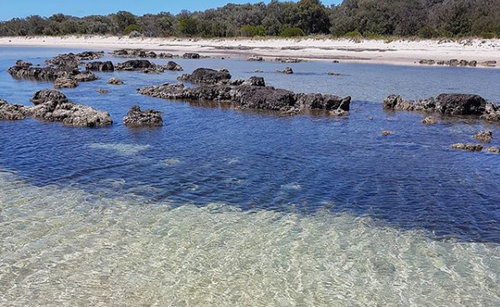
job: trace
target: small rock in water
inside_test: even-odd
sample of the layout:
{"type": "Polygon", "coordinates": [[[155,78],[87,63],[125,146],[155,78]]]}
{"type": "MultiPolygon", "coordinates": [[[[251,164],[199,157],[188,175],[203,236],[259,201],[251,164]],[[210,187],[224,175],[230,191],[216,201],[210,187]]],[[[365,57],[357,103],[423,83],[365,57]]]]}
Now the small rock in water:
{"type": "Polygon", "coordinates": [[[257,69],[253,72],[258,73],[263,73],[264,71],[260,69],[257,69]]]}
{"type": "Polygon", "coordinates": [[[387,136],[392,135],[395,133],[392,131],[384,131],[380,134],[382,134],[382,136],[387,136]]]}
{"type": "Polygon", "coordinates": [[[123,121],[126,126],[135,127],[147,127],[162,126],[163,122],[161,112],[149,109],[145,110],[141,110],[139,106],[132,106],[130,110],[124,118],[123,121]]]}
{"type": "Polygon", "coordinates": [[[262,56],[258,56],[254,55],[250,57],[246,60],[249,61],[264,61],[263,57],[262,56]]]}
{"type": "Polygon", "coordinates": [[[438,122],[437,119],[431,116],[427,116],[429,117],[424,118],[422,121],[423,124],[430,125],[436,124],[438,122]]]}
{"type": "Polygon", "coordinates": [[[483,147],[483,146],[479,144],[465,143],[467,144],[461,143],[451,144],[452,149],[461,150],[465,150],[473,152],[478,152],[482,151],[483,147]]]}
{"type": "Polygon", "coordinates": [[[366,118],[369,120],[374,120],[374,117],[370,116],[366,118]]]}
{"type": "Polygon", "coordinates": [[[183,54],[182,58],[187,59],[200,59],[200,54],[196,53],[186,53],[184,54],[183,54]]]}
{"type": "Polygon", "coordinates": [[[166,64],[165,68],[166,70],[171,71],[183,71],[183,69],[180,65],[175,62],[171,61],[170,61],[166,64]]]}
{"type": "Polygon", "coordinates": [[[498,153],[496,154],[500,153],[500,147],[496,146],[492,146],[494,147],[490,147],[486,148],[486,152],[491,153],[498,153]]]}
{"type": "Polygon", "coordinates": [[[283,70],[276,70],[276,72],[286,74],[292,74],[294,73],[292,68],[291,67],[287,67],[283,70]]]}
{"type": "Polygon", "coordinates": [[[109,79],[107,83],[109,84],[116,85],[123,85],[124,83],[124,82],[117,78],[113,77],[109,79]]]}
{"type": "Polygon", "coordinates": [[[339,76],[342,74],[333,72],[328,72],[328,75],[333,76],[339,76]]]}
{"type": "Polygon", "coordinates": [[[54,83],[54,88],[58,89],[65,88],[74,88],[78,86],[78,82],[75,80],[71,78],[62,77],[57,79],[56,79],[54,83]]]}
{"type": "Polygon", "coordinates": [[[493,134],[492,131],[486,130],[482,130],[475,134],[473,137],[475,139],[485,143],[490,143],[493,138],[493,134]]]}
{"type": "Polygon", "coordinates": [[[108,90],[104,89],[100,89],[99,88],[98,93],[103,94],[107,94],[110,92],[108,90]]]}
{"type": "Polygon", "coordinates": [[[436,62],[434,60],[428,59],[423,59],[419,61],[420,64],[425,65],[434,65],[436,62]]]}

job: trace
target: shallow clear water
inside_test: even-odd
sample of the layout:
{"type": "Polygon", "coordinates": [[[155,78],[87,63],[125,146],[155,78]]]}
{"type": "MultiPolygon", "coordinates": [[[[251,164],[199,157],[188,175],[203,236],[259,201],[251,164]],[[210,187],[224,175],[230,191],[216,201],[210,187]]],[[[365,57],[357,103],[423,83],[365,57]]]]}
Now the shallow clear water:
{"type": "MultiPolygon", "coordinates": [[[[179,73],[152,75],[133,73],[100,74],[101,80],[64,91],[71,100],[109,111],[116,124],[105,129],[76,129],[29,119],[21,122],[0,122],[0,245],[0,306],[50,305],[189,306],[491,306],[500,305],[500,155],[451,151],[450,143],[472,141],[471,136],[483,127],[500,136],[500,126],[467,119],[445,120],[434,126],[421,125],[422,114],[383,112],[380,100],[395,92],[409,98],[427,97],[444,92],[476,93],[500,103],[500,90],[492,81],[500,78],[500,71],[485,69],[410,67],[312,62],[292,65],[295,75],[281,75],[273,72],[286,64],[207,59],[203,60],[176,60],[188,72],[199,67],[228,68],[236,79],[250,77],[255,69],[263,69],[267,84],[302,92],[332,93],[353,96],[351,117],[344,119],[310,115],[288,117],[160,100],[137,95],[135,89],[147,85],[174,82],[179,73]],[[133,104],[164,111],[164,127],[156,129],[128,129],[120,121],[133,104]],[[124,87],[104,84],[112,75],[125,81],[124,87]],[[395,136],[381,137],[382,130],[395,130],[395,136]],[[329,70],[341,73],[340,78],[325,75],[329,70]],[[110,95],[98,95],[99,88],[110,89],[110,95]]],[[[13,80],[5,71],[18,59],[40,62],[59,53],[79,50],[0,48],[0,97],[12,103],[28,104],[34,91],[52,86],[48,83],[13,80]]],[[[491,145],[500,145],[497,136],[491,145]]]]}

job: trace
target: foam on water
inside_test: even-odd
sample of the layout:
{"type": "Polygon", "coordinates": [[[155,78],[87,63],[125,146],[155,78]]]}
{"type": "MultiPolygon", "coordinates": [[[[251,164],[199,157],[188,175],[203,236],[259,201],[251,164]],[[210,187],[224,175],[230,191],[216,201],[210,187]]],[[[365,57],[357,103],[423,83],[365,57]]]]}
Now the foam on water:
{"type": "Polygon", "coordinates": [[[54,186],[36,187],[19,180],[12,174],[0,173],[0,306],[496,306],[500,305],[500,247],[495,244],[442,242],[434,241],[417,231],[400,231],[364,217],[324,212],[308,215],[278,213],[270,210],[243,211],[220,203],[199,207],[188,204],[175,208],[166,203],[151,204],[136,196],[125,195],[120,198],[102,198],[74,188],[61,189],[54,186]]]}
{"type": "Polygon", "coordinates": [[[89,148],[103,150],[107,150],[114,151],[116,154],[121,155],[135,155],[142,151],[146,150],[151,147],[148,145],[125,144],[110,144],[98,143],[94,143],[89,145],[89,148]]]}

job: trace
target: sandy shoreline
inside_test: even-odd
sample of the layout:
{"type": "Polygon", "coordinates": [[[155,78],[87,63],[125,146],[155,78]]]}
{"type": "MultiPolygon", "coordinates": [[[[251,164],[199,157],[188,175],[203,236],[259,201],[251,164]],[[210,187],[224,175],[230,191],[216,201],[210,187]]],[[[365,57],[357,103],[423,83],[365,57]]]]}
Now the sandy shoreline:
{"type": "Polygon", "coordinates": [[[108,51],[123,48],[137,48],[181,54],[185,52],[197,52],[203,55],[221,57],[246,58],[252,55],[262,56],[267,59],[278,57],[292,57],[313,60],[321,60],[347,62],[359,62],[379,64],[410,65],[419,65],[420,59],[430,59],[438,61],[445,61],[453,59],[482,62],[489,61],[497,61],[496,68],[500,68],[500,39],[487,40],[477,39],[458,42],[452,41],[440,42],[432,40],[423,40],[417,41],[399,40],[388,42],[381,40],[362,40],[358,42],[346,39],[199,39],[177,38],[137,38],[93,36],[66,36],[64,37],[0,37],[0,46],[26,46],[76,48],[83,48],[91,50],[99,49],[108,51]]]}

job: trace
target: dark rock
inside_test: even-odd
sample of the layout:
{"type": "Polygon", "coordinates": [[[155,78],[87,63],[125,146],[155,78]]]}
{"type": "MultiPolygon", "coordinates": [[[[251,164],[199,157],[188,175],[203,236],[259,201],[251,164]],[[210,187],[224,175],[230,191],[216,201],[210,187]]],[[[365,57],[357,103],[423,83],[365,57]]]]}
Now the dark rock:
{"type": "Polygon", "coordinates": [[[286,74],[293,74],[293,69],[291,67],[287,67],[283,70],[276,70],[276,72],[286,74]]]}
{"type": "Polygon", "coordinates": [[[482,151],[483,147],[483,146],[479,144],[475,144],[467,143],[466,144],[462,143],[451,144],[452,149],[461,150],[471,151],[474,152],[478,152],[482,151]]]}
{"type": "Polygon", "coordinates": [[[14,104],[14,105],[7,103],[7,101],[0,99],[0,120],[21,120],[25,119],[27,111],[25,106],[21,105],[14,104]]]}
{"type": "Polygon", "coordinates": [[[198,68],[191,74],[185,74],[179,77],[178,80],[192,83],[197,84],[216,84],[227,83],[231,78],[231,74],[227,71],[219,71],[211,69],[205,68],[198,68]]]}
{"type": "Polygon", "coordinates": [[[331,76],[341,76],[341,74],[339,73],[331,72],[326,73],[331,76]]]}
{"type": "Polygon", "coordinates": [[[169,53],[162,53],[158,54],[158,57],[161,58],[172,58],[174,57],[173,54],[169,53]]]}
{"type": "Polygon", "coordinates": [[[436,62],[433,60],[427,59],[423,59],[419,61],[420,64],[425,65],[434,65],[436,62]]]}
{"type": "Polygon", "coordinates": [[[104,89],[99,89],[98,92],[100,94],[107,94],[110,92],[108,90],[104,89]]]}
{"type": "Polygon", "coordinates": [[[248,80],[241,83],[241,85],[259,86],[265,86],[265,81],[263,77],[257,77],[253,76],[248,79],[248,80]]]}
{"type": "Polygon", "coordinates": [[[160,111],[156,111],[148,109],[146,110],[141,110],[139,106],[133,106],[124,118],[123,121],[126,126],[135,127],[139,127],[150,126],[148,127],[157,126],[162,126],[163,124],[162,116],[160,111]]]}
{"type": "Polygon", "coordinates": [[[116,69],[116,70],[120,70],[131,71],[144,69],[153,67],[154,64],[147,60],[130,60],[125,62],[117,64],[116,69]]]}
{"type": "Polygon", "coordinates": [[[99,61],[95,61],[97,62],[90,62],[85,64],[85,68],[90,71],[113,72],[114,70],[114,66],[112,62],[110,61],[103,62],[99,61]]]}
{"type": "Polygon", "coordinates": [[[253,55],[251,56],[246,60],[251,61],[264,61],[263,57],[261,56],[253,55]]]}
{"type": "Polygon", "coordinates": [[[187,59],[200,59],[200,54],[196,53],[186,53],[184,54],[183,54],[182,58],[187,59]]]}
{"type": "Polygon", "coordinates": [[[54,84],[54,88],[58,89],[65,88],[74,88],[78,86],[78,82],[75,79],[62,77],[55,80],[54,84]]]}
{"type": "Polygon", "coordinates": [[[487,61],[486,61],[481,64],[488,67],[495,67],[497,63],[497,61],[491,60],[487,61]]]}
{"type": "Polygon", "coordinates": [[[473,137],[475,139],[485,143],[489,143],[491,142],[493,138],[493,134],[492,131],[486,130],[482,130],[475,134],[473,137]]]}
{"type": "Polygon", "coordinates": [[[287,63],[299,63],[303,62],[303,60],[298,58],[290,58],[284,57],[286,58],[279,57],[274,59],[276,62],[287,63]]]}
{"type": "Polygon", "coordinates": [[[67,97],[61,92],[56,90],[44,89],[46,90],[41,90],[36,92],[30,101],[35,105],[36,105],[42,104],[48,101],[67,101],[67,97]]]}
{"type": "Polygon", "coordinates": [[[107,82],[107,84],[116,85],[123,85],[124,83],[123,81],[117,78],[113,77],[114,78],[110,78],[107,82]]]}
{"type": "Polygon", "coordinates": [[[166,70],[171,71],[183,71],[183,68],[178,64],[172,61],[169,61],[165,67],[166,70]]]}
{"type": "Polygon", "coordinates": [[[387,136],[392,135],[395,133],[392,131],[382,131],[382,136],[387,136]]]}

